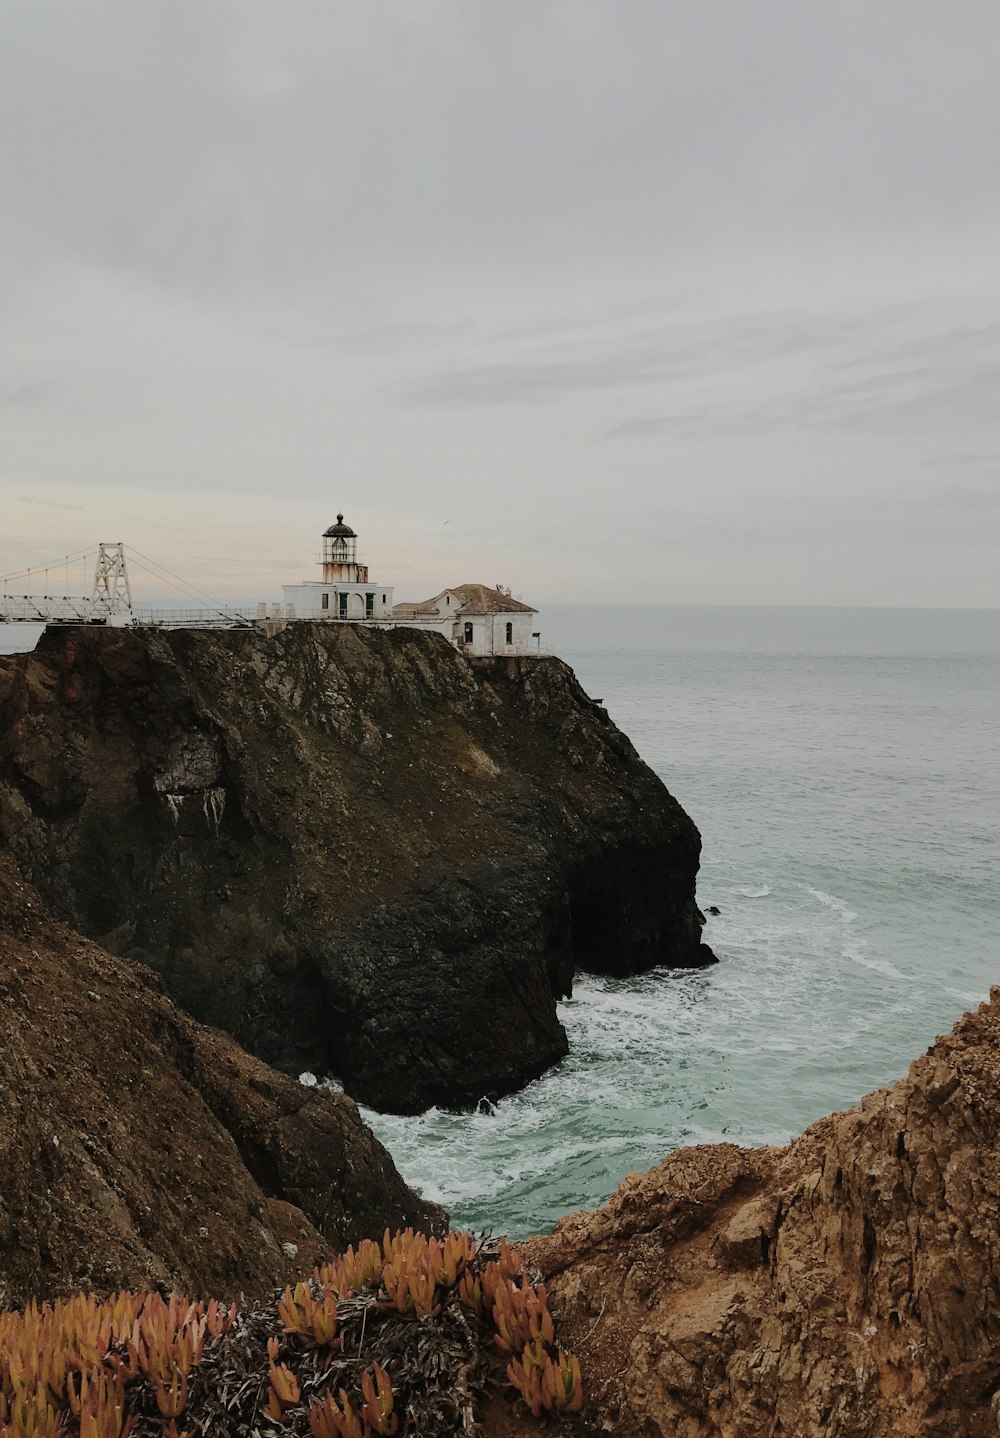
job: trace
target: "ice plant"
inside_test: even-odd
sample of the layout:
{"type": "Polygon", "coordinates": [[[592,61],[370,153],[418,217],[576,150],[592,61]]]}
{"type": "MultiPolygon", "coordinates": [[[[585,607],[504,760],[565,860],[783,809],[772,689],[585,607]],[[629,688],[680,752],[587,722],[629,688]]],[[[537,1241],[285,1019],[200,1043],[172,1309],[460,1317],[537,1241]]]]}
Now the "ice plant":
{"type": "Polygon", "coordinates": [[[298,1406],[301,1396],[301,1391],[296,1375],[284,1364],[276,1364],[272,1357],[269,1367],[269,1388],[268,1399],[263,1410],[270,1419],[279,1424],[284,1422],[286,1410],[298,1406]]]}
{"type": "Polygon", "coordinates": [[[365,1401],[362,1416],[373,1432],[387,1438],[391,1438],[398,1430],[398,1416],[393,1412],[394,1404],[392,1388],[388,1376],[379,1364],[376,1363],[362,1375],[361,1385],[365,1401]]]}
{"type": "MultiPolygon", "coordinates": [[[[454,1330],[441,1325],[446,1341],[438,1352],[435,1321],[448,1310],[448,1323],[458,1314],[467,1339],[506,1363],[508,1378],[532,1414],[557,1418],[581,1410],[583,1394],[578,1361],[558,1347],[545,1286],[533,1283],[516,1251],[502,1239],[495,1248],[461,1232],[432,1237],[406,1229],[349,1249],[241,1320],[235,1305],[194,1302],[176,1295],[120,1291],[103,1302],[81,1293],[48,1305],[29,1302],[22,1313],[0,1313],[0,1438],[173,1438],[249,1431],[260,1419],[266,1431],[325,1438],[390,1438],[453,1414],[456,1433],[472,1416],[471,1397],[448,1409],[449,1358],[454,1330]],[[411,1347],[423,1356],[418,1382],[409,1377],[399,1321],[421,1325],[411,1347]],[[388,1372],[375,1358],[391,1359],[393,1380],[388,1372]],[[227,1386],[230,1361],[239,1384],[227,1386]]],[[[480,1364],[480,1390],[487,1365],[480,1364]]]]}
{"type": "Polygon", "coordinates": [[[337,1318],[337,1293],[331,1288],[324,1288],[318,1298],[309,1283],[301,1282],[293,1289],[287,1286],[278,1305],[278,1313],[286,1332],[296,1334],[310,1347],[327,1347],[338,1350],[341,1344],[336,1340],[337,1318]]]}
{"type": "Polygon", "coordinates": [[[168,1301],[157,1294],[119,1292],[103,1302],[82,1293],[48,1306],[29,1303],[23,1313],[0,1314],[0,1438],[127,1438],[137,1420],[128,1414],[127,1388],[145,1381],[163,1421],[164,1438],[179,1438],[175,1421],[187,1404],[190,1373],[201,1363],[207,1336],[216,1339],[236,1321],[236,1305],[227,1310],[213,1302],[206,1307],[172,1295],[168,1301]]]}
{"type": "Polygon", "coordinates": [[[361,1416],[355,1411],[345,1390],[340,1388],[340,1404],[332,1393],[328,1393],[322,1403],[313,1404],[309,1411],[310,1428],[315,1438],[367,1438],[370,1432],[361,1416]]]}

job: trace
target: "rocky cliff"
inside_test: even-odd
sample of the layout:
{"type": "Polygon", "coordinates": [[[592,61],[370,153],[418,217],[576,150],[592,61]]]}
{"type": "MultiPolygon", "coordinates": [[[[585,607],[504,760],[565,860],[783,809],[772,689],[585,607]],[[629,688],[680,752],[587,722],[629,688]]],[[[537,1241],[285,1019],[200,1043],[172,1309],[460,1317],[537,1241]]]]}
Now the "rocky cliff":
{"type": "Polygon", "coordinates": [[[309,1266],[317,1256],[399,1224],[432,1225],[444,1216],[406,1189],[385,1151],[363,1124],[351,1099],[304,1087],[241,1052],[232,1040],[189,1019],[166,998],[156,974],[114,957],[47,916],[37,895],[19,880],[7,858],[0,862],[0,1308],[84,1286],[104,1291],[123,1284],[180,1286],[198,1293],[262,1293],[309,1266]]]}
{"type": "MultiPolygon", "coordinates": [[[[908,1077],[846,1112],[820,1121],[786,1148],[749,1151],[726,1145],[678,1151],[648,1173],[629,1176],[605,1209],[564,1219],[552,1234],[525,1247],[550,1284],[565,1341],[579,1356],[591,1400],[589,1418],[599,1430],[667,1438],[944,1438],[984,1438],[1000,1429],[1000,989],[993,989],[990,1003],[964,1019],[911,1067],[908,1077]]],[[[490,1433],[530,1432],[502,1416],[490,1433]]]]}
{"type": "Polygon", "coordinates": [[[569,991],[575,967],[618,972],[710,961],[693,895],[701,841],[693,824],[564,664],[554,659],[467,660],[433,634],[299,624],[270,639],[256,632],[49,631],[34,654],[0,660],[0,841],[57,915],[118,954],[147,962],[162,974],[173,997],[199,1019],[223,1027],[253,1052],[291,1072],[317,1068],[340,1074],[350,1092],[373,1106],[408,1111],[508,1091],[541,1072],[567,1050],[555,1000],[569,991]]]}

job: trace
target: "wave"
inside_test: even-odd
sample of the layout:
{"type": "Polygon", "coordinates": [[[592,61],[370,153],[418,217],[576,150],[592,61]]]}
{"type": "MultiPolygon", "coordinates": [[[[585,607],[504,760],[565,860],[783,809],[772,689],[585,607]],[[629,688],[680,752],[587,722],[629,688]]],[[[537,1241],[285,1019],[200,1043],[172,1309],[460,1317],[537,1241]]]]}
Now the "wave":
{"type": "Polygon", "coordinates": [[[750,899],[756,899],[766,897],[770,895],[772,891],[769,885],[765,884],[758,887],[745,886],[739,887],[734,890],[735,894],[740,897],[750,899]]]}
{"type": "Polygon", "coordinates": [[[880,974],[888,978],[909,982],[908,976],[903,973],[894,965],[890,961],[876,958],[871,958],[860,952],[846,948],[843,951],[844,956],[857,965],[866,969],[880,974]]]}
{"type": "Polygon", "coordinates": [[[851,923],[858,917],[857,913],[851,909],[845,900],[820,889],[808,886],[804,886],[807,892],[817,899],[820,903],[838,915],[844,923],[851,923]]]}
{"type": "Polygon", "coordinates": [[[975,1009],[988,998],[988,993],[976,993],[965,991],[950,987],[946,985],[943,990],[951,996],[968,1005],[970,1010],[975,1009]]]}

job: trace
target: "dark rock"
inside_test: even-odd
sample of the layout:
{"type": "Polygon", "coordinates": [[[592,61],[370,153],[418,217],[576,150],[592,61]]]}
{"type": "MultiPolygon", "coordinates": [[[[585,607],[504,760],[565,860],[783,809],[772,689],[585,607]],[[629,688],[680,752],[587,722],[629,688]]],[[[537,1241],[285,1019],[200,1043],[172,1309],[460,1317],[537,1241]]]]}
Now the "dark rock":
{"type": "Polygon", "coordinates": [[[716,916],[720,915],[721,911],[719,907],[715,905],[711,905],[707,907],[705,912],[709,915],[716,916]]]}
{"type": "Polygon", "coordinates": [[[224,1028],[255,1053],[285,1069],[337,1072],[353,1095],[377,1107],[413,1112],[432,1103],[473,1105],[482,1093],[505,1093],[534,1077],[567,1052],[555,1000],[569,992],[575,967],[616,974],[710,962],[693,893],[701,843],[696,828],[605,713],[588,701],[571,671],[557,659],[466,660],[437,636],[417,632],[299,624],[270,639],[255,632],[83,631],[70,640],[50,629],[34,654],[0,660],[0,838],[57,914],[116,952],[147,962],[162,973],[172,995],[198,1018],[224,1028]],[[67,674],[75,679],[73,704],[64,700],[67,674]]]}

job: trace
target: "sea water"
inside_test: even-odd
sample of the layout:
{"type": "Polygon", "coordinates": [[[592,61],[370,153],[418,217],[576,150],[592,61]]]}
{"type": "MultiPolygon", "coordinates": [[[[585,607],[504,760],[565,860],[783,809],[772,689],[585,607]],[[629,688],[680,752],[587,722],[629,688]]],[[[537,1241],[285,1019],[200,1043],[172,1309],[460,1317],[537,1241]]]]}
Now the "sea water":
{"type": "Polygon", "coordinates": [[[1000,979],[1000,611],[550,606],[541,614],[544,647],[566,659],[693,818],[704,837],[698,901],[721,911],[705,928],[720,963],[699,972],[656,972],[625,981],[580,974],[560,1012],[572,1046],[568,1059],[488,1114],[430,1113],[405,1119],[365,1112],[408,1182],[449,1208],[454,1223],[522,1235],[547,1229],[563,1214],[602,1203],[629,1171],[649,1167],[680,1145],[728,1140],[749,1145],[785,1142],[813,1120],[904,1074],[908,1064],[1000,979]]]}
{"type": "MultiPolygon", "coordinates": [[[[565,1213],[602,1203],[628,1171],[648,1167],[680,1145],[727,1140],[745,1144],[782,1143],[818,1117],[893,1079],[1000,978],[1000,611],[549,606],[541,614],[544,647],[566,659],[697,823],[704,840],[698,900],[721,910],[705,931],[721,962],[706,971],[653,973],[625,981],[580,974],[560,1012],[572,1046],[567,1060],[489,1113],[456,1114],[434,1110],[414,1119],[365,1113],[410,1184],[447,1206],[455,1223],[521,1236],[546,1229],[565,1213]]],[[[8,631],[0,645],[10,650],[20,639],[8,631]]]]}

